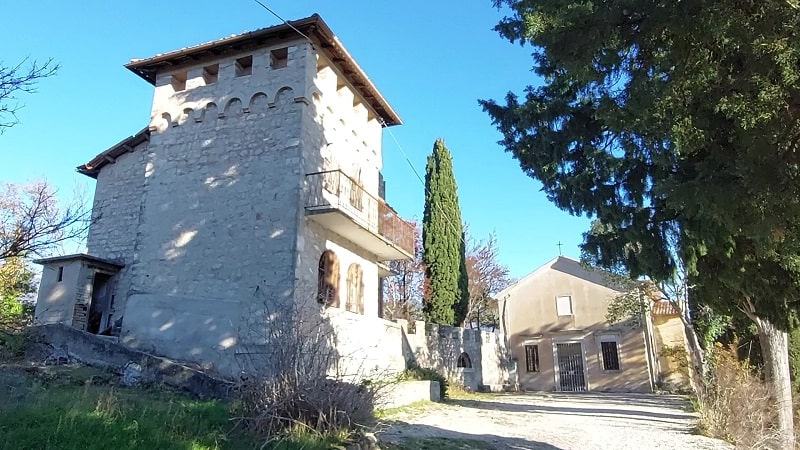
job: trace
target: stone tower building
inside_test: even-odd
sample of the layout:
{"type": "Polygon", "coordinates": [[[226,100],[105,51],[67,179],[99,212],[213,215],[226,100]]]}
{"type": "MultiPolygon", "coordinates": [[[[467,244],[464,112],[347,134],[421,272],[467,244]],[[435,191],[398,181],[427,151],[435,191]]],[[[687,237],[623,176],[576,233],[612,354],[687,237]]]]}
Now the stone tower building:
{"type": "Polygon", "coordinates": [[[77,168],[97,181],[86,254],[45,259],[36,313],[38,323],[63,323],[97,334],[117,335],[124,345],[207,365],[226,375],[237,373],[236,354],[259,342],[251,327],[263,302],[309,301],[370,317],[380,317],[380,278],[389,273],[380,262],[412,257],[414,249],[413,227],[397,215],[383,200],[381,127],[401,124],[398,116],[320,17],[315,16],[130,62],[125,66],[155,87],[149,126],[77,168]]]}

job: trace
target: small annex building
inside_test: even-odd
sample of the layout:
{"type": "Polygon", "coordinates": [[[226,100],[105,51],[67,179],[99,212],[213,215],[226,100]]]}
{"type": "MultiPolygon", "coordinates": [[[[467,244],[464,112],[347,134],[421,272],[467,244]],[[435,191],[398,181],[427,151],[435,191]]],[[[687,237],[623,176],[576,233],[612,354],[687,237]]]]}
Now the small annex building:
{"type": "Polygon", "coordinates": [[[496,295],[501,319],[501,332],[507,336],[513,359],[517,361],[518,385],[523,390],[556,391],[651,392],[657,378],[653,358],[652,340],[646,336],[648,327],[635,328],[623,323],[609,324],[606,319],[606,311],[611,300],[621,292],[603,272],[588,270],[579,261],[560,255],[538,268],[513,285],[496,295]]]}

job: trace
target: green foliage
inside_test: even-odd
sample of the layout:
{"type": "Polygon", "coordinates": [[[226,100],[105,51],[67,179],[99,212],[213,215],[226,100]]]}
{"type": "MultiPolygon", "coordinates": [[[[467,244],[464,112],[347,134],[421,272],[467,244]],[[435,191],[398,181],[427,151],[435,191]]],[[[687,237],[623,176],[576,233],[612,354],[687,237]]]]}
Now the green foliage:
{"type": "Polygon", "coordinates": [[[34,304],[23,299],[24,296],[34,292],[33,280],[34,274],[27,265],[22,257],[13,257],[0,261],[0,359],[13,358],[21,355],[24,350],[27,337],[23,328],[32,322],[34,310],[34,304]]]}
{"type": "Polygon", "coordinates": [[[509,93],[503,105],[490,101],[480,102],[503,134],[503,145],[518,159],[523,170],[542,183],[544,191],[557,206],[572,213],[596,217],[599,225],[586,235],[582,250],[595,255],[603,268],[622,264],[634,276],[645,274],[655,279],[670,279],[681,259],[695,289],[694,298],[727,314],[740,307],[787,330],[800,299],[800,131],[800,8],[791,1],[640,2],[591,0],[565,7],[562,1],[496,0],[494,4],[508,6],[512,13],[495,28],[504,37],[533,47],[536,73],[545,81],[543,86],[528,88],[523,99],[509,93]]]}
{"type": "Polygon", "coordinates": [[[427,161],[425,183],[425,202],[423,220],[423,260],[427,282],[423,302],[423,312],[426,320],[433,323],[452,325],[461,325],[467,313],[469,298],[465,260],[465,249],[460,209],[458,202],[456,183],[453,172],[451,155],[441,139],[437,139],[427,161]]]}
{"type": "Polygon", "coordinates": [[[344,444],[348,436],[348,432],[344,431],[337,434],[325,436],[304,427],[298,426],[284,432],[280,435],[275,437],[270,445],[266,446],[265,449],[270,450],[329,450],[335,448],[344,448],[344,444]]]}
{"type": "Polygon", "coordinates": [[[32,305],[23,301],[23,296],[35,292],[33,281],[34,273],[27,265],[24,259],[20,257],[11,257],[0,261],[0,329],[8,330],[10,328],[17,329],[28,322],[32,315],[32,305]]]}
{"type": "Polygon", "coordinates": [[[800,393],[800,328],[793,328],[789,334],[789,357],[791,377],[793,392],[795,395],[800,393]]]}
{"type": "Polygon", "coordinates": [[[406,381],[410,380],[425,381],[425,380],[436,381],[439,383],[440,397],[443,401],[448,395],[449,384],[447,378],[436,370],[431,368],[425,368],[420,366],[414,362],[409,362],[406,369],[397,376],[398,381],[406,381]]]}
{"type": "Polygon", "coordinates": [[[718,313],[712,308],[706,305],[698,305],[692,302],[692,315],[693,319],[692,324],[698,336],[702,348],[706,350],[710,350],[718,338],[722,336],[730,326],[732,320],[731,316],[718,313]]]}
{"type": "Polygon", "coordinates": [[[230,436],[231,426],[226,406],[220,402],[196,400],[166,392],[155,393],[124,389],[115,389],[108,386],[84,386],[64,385],[37,389],[23,402],[5,410],[0,406],[0,450],[25,448],[48,449],[139,449],[143,448],[174,449],[253,449],[259,446],[244,436],[230,436]]]}
{"type": "Polygon", "coordinates": [[[633,327],[640,328],[644,325],[644,320],[649,310],[647,303],[641,299],[638,291],[633,291],[620,294],[616,296],[610,301],[606,314],[606,320],[610,323],[614,323],[623,322],[633,327]]]}
{"type": "Polygon", "coordinates": [[[324,435],[299,425],[285,430],[265,444],[263,440],[245,432],[233,422],[231,405],[218,400],[199,400],[165,389],[142,390],[108,385],[116,376],[100,369],[81,366],[54,366],[43,372],[37,372],[35,377],[23,370],[0,367],[0,391],[9,394],[0,405],[0,450],[25,448],[38,449],[186,449],[199,450],[210,449],[325,450],[343,444],[349,436],[347,429],[324,435]]]}

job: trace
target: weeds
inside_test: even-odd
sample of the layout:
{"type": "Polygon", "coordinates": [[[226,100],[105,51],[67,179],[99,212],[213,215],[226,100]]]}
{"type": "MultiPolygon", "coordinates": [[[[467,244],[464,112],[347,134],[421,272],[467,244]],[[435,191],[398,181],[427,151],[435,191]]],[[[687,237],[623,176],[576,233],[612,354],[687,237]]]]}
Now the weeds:
{"type": "Polygon", "coordinates": [[[727,348],[717,344],[710,353],[710,361],[705,395],[698,399],[698,409],[700,413],[700,431],[704,434],[734,443],[740,448],[768,448],[778,434],[774,427],[777,409],[768,387],[759,377],[757,371],[745,362],[737,361],[735,347],[727,348]]]}
{"type": "Polygon", "coordinates": [[[119,450],[147,448],[208,450],[215,449],[258,449],[254,440],[244,435],[236,435],[232,438],[227,404],[217,401],[201,401],[172,392],[161,391],[155,392],[107,386],[50,383],[46,388],[29,377],[25,379],[30,387],[22,400],[0,411],[0,450],[7,450],[23,448],[105,450],[111,448],[119,450]]]}
{"type": "Polygon", "coordinates": [[[338,437],[345,430],[357,430],[373,424],[375,419],[373,413],[376,397],[384,384],[371,382],[359,368],[342,367],[342,356],[336,350],[336,334],[326,315],[315,302],[304,304],[263,301],[263,321],[255,320],[252,332],[253,339],[263,343],[259,352],[253,352],[245,362],[246,374],[237,388],[235,413],[238,421],[247,431],[271,443],[279,444],[288,435],[315,436],[325,439],[338,437]]]}
{"type": "Polygon", "coordinates": [[[410,381],[414,380],[419,381],[423,381],[427,380],[432,381],[436,381],[439,383],[440,397],[443,401],[448,395],[449,383],[446,377],[442,374],[434,369],[421,367],[416,362],[409,362],[406,369],[397,376],[397,381],[410,381]]]}

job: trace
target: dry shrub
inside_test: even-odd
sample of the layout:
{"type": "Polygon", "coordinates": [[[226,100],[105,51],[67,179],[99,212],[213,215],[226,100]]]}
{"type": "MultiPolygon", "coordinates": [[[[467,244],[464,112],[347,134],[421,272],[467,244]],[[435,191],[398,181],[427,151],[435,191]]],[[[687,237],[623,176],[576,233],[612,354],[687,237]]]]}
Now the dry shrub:
{"type": "Polygon", "coordinates": [[[370,425],[374,420],[373,414],[376,397],[384,385],[371,382],[359,369],[347,374],[342,366],[342,356],[336,351],[336,334],[324,311],[325,307],[314,302],[264,301],[262,310],[253,316],[263,318],[252,321],[252,337],[259,343],[251,346],[250,351],[242,362],[243,377],[236,390],[236,415],[241,425],[256,435],[269,440],[277,440],[298,430],[327,436],[340,435],[344,431],[370,425]]]}
{"type": "Polygon", "coordinates": [[[279,436],[286,431],[299,428],[325,435],[335,434],[370,424],[373,420],[374,392],[368,384],[359,385],[334,379],[318,378],[306,380],[295,380],[285,377],[271,377],[266,379],[252,379],[244,381],[240,387],[237,411],[247,429],[258,436],[269,438],[279,436]]]}
{"type": "Polygon", "coordinates": [[[776,418],[776,405],[771,395],[768,385],[760,379],[758,371],[745,362],[738,361],[734,345],[727,348],[717,343],[710,353],[710,362],[705,394],[699,399],[700,419],[704,434],[734,443],[737,448],[760,449],[772,447],[779,434],[775,428],[776,418]]]}

